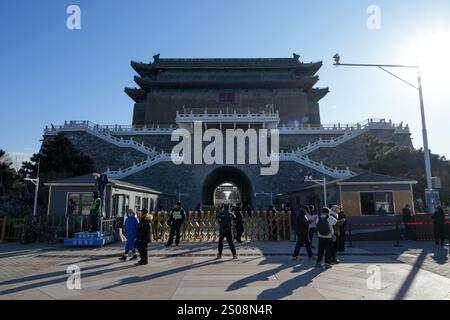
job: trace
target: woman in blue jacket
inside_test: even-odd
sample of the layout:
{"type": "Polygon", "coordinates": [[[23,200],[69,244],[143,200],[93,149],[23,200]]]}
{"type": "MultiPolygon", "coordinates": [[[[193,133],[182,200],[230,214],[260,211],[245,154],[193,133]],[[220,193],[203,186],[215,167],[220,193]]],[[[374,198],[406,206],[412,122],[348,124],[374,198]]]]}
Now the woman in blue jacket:
{"type": "Polygon", "coordinates": [[[127,240],[125,247],[125,254],[118,260],[125,261],[130,251],[134,254],[129,260],[133,260],[137,259],[136,250],[136,245],[137,233],[139,221],[135,215],[132,209],[127,210],[127,217],[124,223],[123,231],[125,236],[127,240]]]}

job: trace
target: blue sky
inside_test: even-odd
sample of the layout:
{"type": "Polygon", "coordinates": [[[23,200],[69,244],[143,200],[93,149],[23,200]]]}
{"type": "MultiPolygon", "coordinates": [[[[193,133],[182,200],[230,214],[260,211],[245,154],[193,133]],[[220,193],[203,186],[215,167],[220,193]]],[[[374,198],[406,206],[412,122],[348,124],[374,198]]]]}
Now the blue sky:
{"type": "MultiPolygon", "coordinates": [[[[151,62],[153,54],[160,53],[162,57],[289,57],[296,51],[304,62],[323,60],[325,66],[319,71],[320,81],[317,86],[330,88],[330,94],[321,101],[322,123],[354,123],[369,118],[384,118],[409,124],[413,132],[413,142],[416,147],[421,147],[421,128],[417,91],[377,69],[361,69],[337,68],[332,65],[332,56],[339,51],[343,62],[413,63],[411,43],[436,34],[450,35],[450,0],[414,1],[329,1],[193,0],[189,1],[117,0],[27,0],[1,1],[0,5],[0,148],[17,153],[32,153],[38,150],[44,126],[51,123],[59,124],[66,120],[86,119],[103,124],[131,124],[133,102],[123,92],[124,86],[133,86],[133,71],[129,64],[130,60],[151,62]],[[66,9],[71,3],[81,7],[81,30],[67,30],[66,25],[66,9]],[[369,30],[365,24],[368,18],[367,7],[373,4],[381,8],[381,30],[369,30]]],[[[450,157],[450,128],[449,121],[450,91],[448,87],[449,56],[441,61],[432,55],[450,49],[450,39],[444,48],[429,48],[424,60],[432,66],[424,71],[424,92],[431,151],[450,157]]],[[[414,71],[400,73],[411,82],[415,81],[414,71]]]]}

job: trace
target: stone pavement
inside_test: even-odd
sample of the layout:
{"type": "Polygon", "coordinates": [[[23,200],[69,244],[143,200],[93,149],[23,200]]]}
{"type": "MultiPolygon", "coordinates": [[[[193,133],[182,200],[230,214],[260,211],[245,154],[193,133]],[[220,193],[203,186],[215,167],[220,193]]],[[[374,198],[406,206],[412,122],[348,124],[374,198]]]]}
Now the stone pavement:
{"type": "Polygon", "coordinates": [[[19,244],[0,244],[0,299],[227,299],[429,299],[450,299],[450,279],[444,271],[449,266],[445,259],[434,259],[438,255],[444,256],[443,250],[437,250],[428,242],[404,242],[402,247],[393,247],[392,242],[368,242],[354,243],[355,248],[349,248],[341,256],[341,263],[328,270],[319,269],[303,255],[298,263],[291,260],[290,255],[295,243],[287,242],[252,242],[238,245],[239,260],[232,260],[226,246],[224,259],[215,261],[216,243],[191,243],[167,249],[159,243],[151,244],[149,250],[150,263],[146,266],[134,266],[134,262],[118,262],[117,257],[122,253],[122,244],[114,244],[103,248],[69,249],[60,246],[23,246],[19,244]],[[78,265],[81,271],[81,290],[69,290],[65,284],[69,276],[66,272],[68,265],[78,265]],[[374,281],[379,274],[379,282],[374,281]]]}
{"type": "Polygon", "coordinates": [[[450,262],[448,258],[448,246],[444,247],[445,248],[436,247],[433,241],[400,241],[400,246],[396,247],[393,242],[385,241],[360,241],[352,243],[354,247],[362,250],[366,250],[375,254],[387,256],[395,259],[401,262],[406,263],[417,268],[424,269],[445,277],[450,278],[450,262]]]}

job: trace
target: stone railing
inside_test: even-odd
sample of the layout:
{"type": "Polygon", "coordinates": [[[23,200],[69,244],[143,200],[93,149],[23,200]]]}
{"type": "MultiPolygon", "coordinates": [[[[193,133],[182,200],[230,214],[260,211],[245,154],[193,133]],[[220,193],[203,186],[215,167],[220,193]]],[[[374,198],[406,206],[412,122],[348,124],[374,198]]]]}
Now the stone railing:
{"type": "Polygon", "coordinates": [[[210,123],[240,123],[238,122],[246,123],[250,122],[251,123],[274,122],[278,123],[280,119],[278,111],[274,113],[249,113],[235,113],[237,112],[229,113],[221,113],[221,112],[212,114],[207,112],[203,113],[193,113],[192,111],[189,113],[181,113],[177,111],[176,116],[176,122],[181,123],[199,121],[210,123]]]}
{"type": "Polygon", "coordinates": [[[159,154],[155,148],[151,148],[146,146],[143,142],[138,142],[133,140],[133,138],[127,139],[119,138],[112,135],[110,131],[105,129],[100,126],[88,121],[71,121],[66,123],[62,126],[53,126],[50,128],[46,127],[44,134],[48,135],[50,134],[54,134],[58,132],[83,131],[87,132],[97,137],[120,147],[129,147],[141,152],[149,156],[154,156],[159,154]]]}
{"type": "Polygon", "coordinates": [[[62,125],[54,125],[46,126],[44,130],[44,134],[47,135],[55,134],[61,131],[68,131],[91,130],[101,131],[110,133],[112,135],[169,135],[176,129],[171,126],[167,127],[154,126],[156,127],[139,126],[125,125],[99,125],[87,120],[77,120],[75,121],[67,121],[62,125]]]}
{"type": "Polygon", "coordinates": [[[293,161],[315,170],[322,173],[335,178],[343,178],[350,177],[357,174],[348,169],[348,168],[344,170],[335,168],[331,168],[325,165],[321,162],[317,162],[310,159],[306,156],[300,155],[294,152],[281,151],[279,155],[279,161],[293,161]]]}
{"type": "MultiPolygon", "coordinates": [[[[315,170],[323,174],[325,174],[334,178],[343,178],[355,175],[356,174],[348,169],[342,170],[335,168],[331,168],[321,163],[312,160],[305,156],[301,156],[293,152],[282,151],[278,156],[278,161],[293,161],[315,170]]],[[[139,163],[135,163],[130,167],[113,171],[109,169],[105,172],[108,176],[114,179],[120,179],[150,167],[164,161],[172,161],[172,155],[163,152],[159,154],[151,157],[146,160],[139,163]]],[[[271,158],[276,159],[276,156],[271,158]]]]}
{"type": "Polygon", "coordinates": [[[167,153],[161,152],[149,157],[145,160],[141,162],[137,163],[133,163],[133,165],[124,169],[121,168],[117,170],[111,170],[108,168],[106,172],[107,176],[113,179],[121,179],[138,172],[152,166],[164,161],[171,161],[171,155],[167,153]]]}
{"type": "MultiPolygon", "coordinates": [[[[291,127],[284,125],[278,127],[280,134],[342,134],[347,132],[356,131],[368,127],[371,129],[394,129],[396,133],[410,133],[408,125],[398,124],[394,124],[390,121],[386,122],[384,119],[369,119],[356,124],[325,124],[319,125],[303,124],[295,127],[291,127]]],[[[50,135],[62,131],[77,131],[87,129],[104,131],[108,132],[112,135],[169,135],[176,129],[171,124],[167,127],[161,127],[158,125],[153,127],[126,125],[99,125],[89,121],[83,120],[67,121],[62,125],[54,125],[46,126],[44,130],[44,135],[50,135]]],[[[278,113],[272,114],[250,114],[250,117],[246,114],[222,114],[210,114],[205,118],[212,122],[216,122],[220,120],[223,122],[235,122],[232,118],[236,115],[241,122],[247,122],[249,118],[254,122],[262,122],[256,119],[268,120],[279,119],[278,113]],[[278,115],[273,117],[270,115],[278,115]]],[[[191,113],[178,113],[181,122],[204,121],[200,116],[204,116],[204,114],[194,114],[194,117],[190,117],[191,113]]]]}
{"type": "MultiPolygon", "coordinates": [[[[393,129],[400,132],[409,132],[408,126],[394,125],[391,121],[387,122],[383,119],[369,119],[355,125],[339,125],[314,127],[280,128],[281,133],[285,132],[301,134],[306,132],[302,130],[314,130],[314,133],[321,133],[324,131],[341,134],[341,136],[327,140],[320,139],[296,150],[280,153],[280,161],[294,161],[317,171],[335,178],[349,177],[355,174],[348,169],[342,170],[334,169],[326,166],[322,163],[316,162],[307,157],[308,154],[322,147],[335,147],[369,130],[376,129],[393,129]]],[[[115,137],[112,133],[126,132],[133,133],[148,131],[168,134],[175,130],[172,128],[135,128],[131,126],[101,126],[89,121],[68,121],[63,124],[65,125],[46,127],[44,134],[48,135],[55,134],[62,131],[85,131],[95,136],[120,147],[130,147],[142,152],[148,156],[147,160],[139,163],[135,163],[131,166],[127,168],[114,171],[107,170],[107,174],[114,178],[120,179],[154,165],[163,161],[171,161],[171,155],[146,146],[142,143],[136,142],[132,138],[126,139],[115,137]]],[[[268,114],[246,114],[246,115],[255,119],[259,117],[268,116],[268,114]]],[[[213,115],[207,114],[208,117],[214,118],[213,115]]],[[[218,114],[226,117],[228,114],[218,114]]],[[[271,117],[275,114],[269,114],[271,117]]]]}
{"type": "Polygon", "coordinates": [[[303,124],[294,127],[290,126],[283,125],[279,127],[280,131],[280,134],[341,134],[347,132],[357,131],[363,128],[378,129],[391,129],[395,130],[395,133],[410,133],[409,126],[402,123],[398,124],[394,124],[391,120],[387,121],[384,119],[367,119],[367,120],[354,124],[323,124],[319,125],[303,124]]]}
{"type": "MultiPolygon", "coordinates": [[[[306,155],[322,147],[335,147],[343,143],[355,138],[360,135],[370,130],[383,129],[391,129],[405,131],[409,132],[408,126],[404,127],[401,125],[394,125],[391,121],[387,122],[383,119],[369,119],[361,123],[359,123],[354,127],[344,127],[347,128],[351,128],[344,131],[341,131],[341,135],[337,137],[329,139],[324,139],[320,138],[316,141],[308,143],[308,145],[301,148],[297,148],[294,152],[301,156],[306,155]]],[[[340,130],[338,129],[332,129],[335,130],[340,130]]]]}

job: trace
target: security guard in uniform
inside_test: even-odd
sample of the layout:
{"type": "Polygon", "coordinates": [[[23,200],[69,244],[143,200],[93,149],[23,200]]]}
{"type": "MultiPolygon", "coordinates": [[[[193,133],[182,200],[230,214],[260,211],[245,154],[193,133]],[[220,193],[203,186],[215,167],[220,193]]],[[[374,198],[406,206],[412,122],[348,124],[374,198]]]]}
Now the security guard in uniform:
{"type": "Polygon", "coordinates": [[[166,245],[164,246],[171,246],[173,243],[174,237],[175,235],[175,245],[178,246],[180,241],[180,229],[186,218],[184,209],[182,208],[181,203],[180,201],[177,201],[175,208],[174,207],[170,213],[169,221],[168,222],[170,226],[170,232],[168,241],[166,245]]]}
{"type": "Polygon", "coordinates": [[[93,200],[90,207],[89,222],[90,226],[89,227],[89,232],[97,232],[99,229],[99,220],[101,216],[101,208],[102,202],[98,192],[94,190],[93,195],[93,200]]]}

